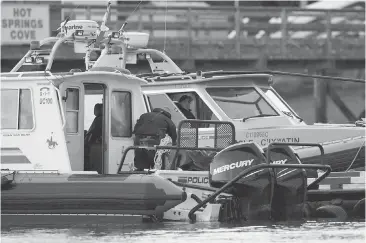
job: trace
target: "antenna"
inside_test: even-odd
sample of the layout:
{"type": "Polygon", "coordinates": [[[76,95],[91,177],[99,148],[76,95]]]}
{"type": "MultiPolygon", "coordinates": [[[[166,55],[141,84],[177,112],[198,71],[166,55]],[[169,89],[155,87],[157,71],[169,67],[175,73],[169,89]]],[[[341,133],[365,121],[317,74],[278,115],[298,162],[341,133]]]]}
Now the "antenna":
{"type": "MultiPolygon", "coordinates": [[[[124,31],[124,29],[127,24],[128,24],[127,20],[125,20],[125,21],[122,25],[118,32],[119,32],[120,36],[124,31]]],[[[137,4],[137,5],[134,10],[130,13],[130,16],[134,13],[142,2],[142,0],[137,4]]]]}
{"type": "MultiPolygon", "coordinates": [[[[63,22],[60,24],[64,23],[63,25],[56,29],[58,30],[55,31],[58,31],[62,29],[67,35],[67,29],[65,27],[68,22],[68,20],[69,22],[71,18],[69,15],[65,18],[64,22],[63,22]]],[[[71,11],[73,12],[81,5],[77,5],[76,8],[75,8],[71,11]]]]}
{"type": "Polygon", "coordinates": [[[120,36],[124,31],[125,26],[129,23],[127,21],[126,20],[123,25],[121,27],[118,32],[119,32],[120,36]]]}
{"type": "Polygon", "coordinates": [[[106,23],[108,20],[110,13],[111,2],[112,1],[108,0],[107,7],[106,11],[103,17],[102,22],[100,26],[97,30],[97,35],[96,39],[94,39],[86,46],[87,50],[85,54],[84,61],[85,59],[85,69],[88,70],[91,68],[90,59],[91,53],[94,49],[94,45],[100,43],[104,37],[105,32],[109,30],[109,29],[106,25],[106,23]]]}
{"type": "Polygon", "coordinates": [[[66,25],[70,19],[70,16],[67,16],[64,21],[63,23],[65,23],[57,29],[57,31],[61,29],[61,27],[63,31],[64,30],[67,34],[67,28],[65,28],[66,25]]]}
{"type": "Polygon", "coordinates": [[[107,9],[102,21],[101,28],[100,26],[101,31],[108,31],[109,29],[106,25],[106,23],[110,14],[110,11],[111,1],[109,0],[107,5],[107,9]]]}
{"type": "Polygon", "coordinates": [[[167,25],[167,12],[168,4],[168,0],[166,0],[165,16],[165,22],[164,20],[165,24],[164,39],[164,43],[163,52],[165,55],[166,43],[166,37],[167,27],[166,29],[167,25]]]}
{"type": "Polygon", "coordinates": [[[97,35],[97,37],[95,43],[100,43],[104,36],[104,33],[110,29],[106,26],[106,23],[108,19],[110,14],[111,0],[108,0],[107,9],[102,21],[99,32],[97,35]]]}

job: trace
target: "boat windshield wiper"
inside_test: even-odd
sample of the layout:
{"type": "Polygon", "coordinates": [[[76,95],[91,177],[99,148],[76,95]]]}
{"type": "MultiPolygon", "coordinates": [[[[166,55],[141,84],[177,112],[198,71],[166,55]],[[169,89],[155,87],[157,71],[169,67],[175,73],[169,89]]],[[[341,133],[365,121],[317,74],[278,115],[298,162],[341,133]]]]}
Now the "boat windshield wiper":
{"type": "Polygon", "coordinates": [[[304,119],[299,116],[295,114],[294,115],[298,120],[299,118],[299,122],[302,122],[303,120],[304,119]]]}
{"type": "Polygon", "coordinates": [[[244,122],[249,119],[254,118],[263,117],[272,116],[276,116],[278,115],[270,114],[261,114],[259,115],[247,117],[242,119],[242,122],[244,122]]]}
{"type": "Polygon", "coordinates": [[[292,118],[293,117],[294,117],[300,120],[298,121],[301,122],[304,120],[302,118],[295,114],[290,112],[284,111],[282,111],[284,114],[292,118]]]}

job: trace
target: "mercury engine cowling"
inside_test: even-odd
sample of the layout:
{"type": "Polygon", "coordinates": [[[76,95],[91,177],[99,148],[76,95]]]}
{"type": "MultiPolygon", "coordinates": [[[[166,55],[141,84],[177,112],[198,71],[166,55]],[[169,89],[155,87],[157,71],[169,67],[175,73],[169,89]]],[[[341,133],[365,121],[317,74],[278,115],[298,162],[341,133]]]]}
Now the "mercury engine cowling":
{"type": "MultiPolygon", "coordinates": [[[[276,181],[272,206],[272,217],[277,220],[299,219],[303,218],[305,207],[305,203],[307,195],[307,172],[303,169],[281,168],[274,169],[276,181]]],[[[295,152],[290,146],[284,145],[278,146],[270,148],[269,160],[272,164],[302,164],[295,152]]],[[[267,148],[264,149],[267,155],[267,148]]]]}
{"type": "MultiPolygon", "coordinates": [[[[271,216],[271,205],[274,188],[274,172],[270,169],[261,169],[246,175],[241,179],[240,179],[230,188],[228,192],[234,195],[237,201],[235,204],[239,206],[240,211],[239,214],[246,219],[269,219],[271,216]]],[[[260,146],[255,143],[239,143],[230,146],[221,151],[214,157],[212,162],[210,165],[210,172],[209,177],[211,186],[217,188],[221,187],[234,178],[241,172],[255,165],[266,163],[266,159],[260,146]]]]}

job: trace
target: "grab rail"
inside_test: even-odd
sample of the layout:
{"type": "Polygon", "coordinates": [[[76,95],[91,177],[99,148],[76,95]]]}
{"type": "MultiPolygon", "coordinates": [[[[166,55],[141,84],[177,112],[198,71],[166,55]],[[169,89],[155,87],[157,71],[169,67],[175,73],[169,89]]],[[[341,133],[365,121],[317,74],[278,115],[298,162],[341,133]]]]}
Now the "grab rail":
{"type": "MultiPolygon", "coordinates": [[[[273,147],[280,145],[293,146],[305,146],[314,147],[318,147],[321,153],[321,158],[320,156],[321,164],[324,165],[324,149],[322,145],[321,144],[313,143],[289,143],[273,142],[275,143],[270,143],[267,148],[266,155],[268,165],[270,162],[270,148],[273,147]]],[[[308,185],[307,190],[311,189],[311,188],[322,180],[324,180],[320,177],[318,177],[312,184],[308,185]]],[[[300,159],[300,164],[302,164],[300,159]]]]}
{"type": "Polygon", "coordinates": [[[283,142],[285,143],[279,142],[273,142],[275,143],[270,143],[267,147],[267,151],[266,155],[268,164],[270,160],[270,148],[276,146],[280,145],[295,146],[305,146],[314,147],[318,147],[321,153],[321,164],[324,164],[324,159],[323,161],[324,153],[324,149],[322,145],[321,144],[313,143],[289,143],[283,142]]]}
{"type": "MultiPolygon", "coordinates": [[[[266,74],[274,76],[275,75],[291,76],[298,77],[312,78],[319,79],[324,79],[338,81],[361,83],[365,84],[366,80],[364,79],[348,78],[323,75],[318,75],[302,73],[289,72],[277,71],[268,70],[260,71],[222,71],[221,70],[217,71],[201,72],[201,75],[206,78],[209,78],[215,75],[221,75],[219,76],[228,75],[250,74],[266,74]]],[[[197,74],[193,73],[192,74],[193,76],[197,76],[197,74]]]]}
{"type": "MultiPolygon", "coordinates": [[[[28,50],[28,51],[18,62],[13,68],[10,72],[17,72],[24,63],[26,58],[27,57],[32,53],[41,50],[28,50]]],[[[48,44],[52,42],[57,42],[59,38],[57,37],[49,37],[40,41],[40,46],[42,46],[48,44]]]]}
{"type": "Polygon", "coordinates": [[[195,213],[196,211],[209,202],[237,181],[248,174],[258,170],[260,169],[269,168],[285,168],[316,169],[325,169],[326,171],[323,175],[317,178],[321,180],[312,182],[308,187],[310,187],[314,185],[325,178],[325,177],[329,175],[331,171],[331,167],[329,165],[307,164],[258,164],[245,170],[241,172],[234,178],[228,182],[222,187],[221,188],[191,209],[188,215],[189,219],[193,221],[195,221],[196,216],[195,213]]]}
{"type": "Polygon", "coordinates": [[[121,161],[117,170],[117,174],[120,173],[126,157],[128,152],[128,151],[137,149],[156,150],[163,149],[182,150],[202,150],[213,151],[217,151],[221,150],[220,148],[202,147],[187,147],[169,146],[154,146],[150,147],[146,146],[130,146],[126,148],[122,156],[121,161]]]}
{"type": "Polygon", "coordinates": [[[59,39],[58,39],[52,48],[47,65],[45,69],[45,71],[49,71],[51,70],[54,59],[59,46],[63,43],[68,40],[72,40],[73,38],[74,37],[64,36],[59,39]]]}

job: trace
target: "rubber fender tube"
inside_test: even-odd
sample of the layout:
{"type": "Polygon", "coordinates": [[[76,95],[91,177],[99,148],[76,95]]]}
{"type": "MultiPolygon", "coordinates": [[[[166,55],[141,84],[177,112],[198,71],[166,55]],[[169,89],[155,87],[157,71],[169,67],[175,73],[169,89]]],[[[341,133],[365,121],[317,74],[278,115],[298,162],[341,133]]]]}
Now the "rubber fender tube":
{"type": "Polygon", "coordinates": [[[9,183],[9,181],[4,175],[1,179],[1,186],[5,185],[9,183]]]}
{"type": "Polygon", "coordinates": [[[360,200],[359,200],[353,208],[352,212],[353,216],[358,217],[366,218],[365,217],[365,198],[360,200]]]}
{"type": "Polygon", "coordinates": [[[305,203],[303,213],[304,218],[310,218],[312,214],[313,209],[310,205],[309,203],[305,203]]]}
{"type": "Polygon", "coordinates": [[[346,212],[342,207],[334,205],[324,205],[326,206],[322,206],[316,209],[316,214],[315,216],[319,218],[331,218],[336,219],[340,221],[344,221],[346,220],[348,216],[346,212]]]}
{"type": "Polygon", "coordinates": [[[14,186],[12,182],[14,181],[12,180],[10,180],[4,176],[1,179],[1,188],[2,190],[6,190],[12,188],[14,186]]]}

